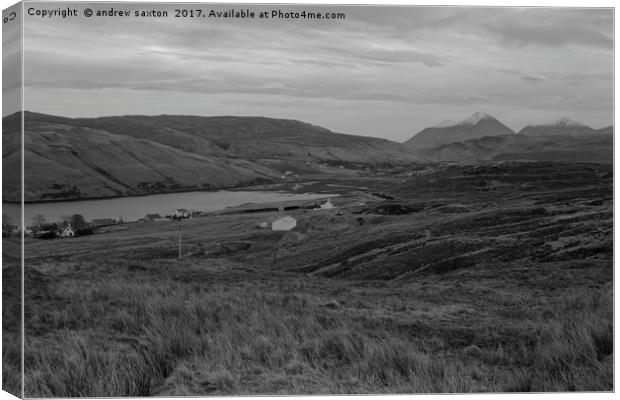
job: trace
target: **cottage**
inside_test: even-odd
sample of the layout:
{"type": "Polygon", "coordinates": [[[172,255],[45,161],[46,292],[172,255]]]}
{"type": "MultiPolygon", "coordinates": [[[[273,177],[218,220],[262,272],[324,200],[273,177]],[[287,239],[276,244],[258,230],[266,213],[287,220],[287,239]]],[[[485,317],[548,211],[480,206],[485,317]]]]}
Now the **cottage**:
{"type": "Polygon", "coordinates": [[[329,198],[326,202],[321,204],[320,207],[322,209],[330,209],[335,207],[329,198]]]}
{"type": "Polygon", "coordinates": [[[61,238],[74,237],[75,235],[75,233],[71,226],[70,225],[63,229],[63,230],[60,235],[61,238]]]}
{"type": "Polygon", "coordinates": [[[191,213],[186,209],[182,208],[183,209],[176,209],[173,214],[173,218],[178,219],[182,219],[189,218],[191,217],[191,213]]]}
{"type": "Polygon", "coordinates": [[[286,216],[272,222],[271,226],[273,231],[288,231],[294,228],[297,224],[297,220],[294,218],[290,216],[286,216]]]}

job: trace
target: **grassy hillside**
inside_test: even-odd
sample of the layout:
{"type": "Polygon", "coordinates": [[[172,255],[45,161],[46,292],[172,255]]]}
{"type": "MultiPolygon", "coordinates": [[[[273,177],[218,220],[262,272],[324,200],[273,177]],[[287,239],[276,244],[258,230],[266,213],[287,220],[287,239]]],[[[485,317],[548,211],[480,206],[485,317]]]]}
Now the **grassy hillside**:
{"type": "Polygon", "coordinates": [[[558,136],[529,136],[519,135],[490,136],[474,140],[458,141],[448,144],[431,148],[414,150],[415,154],[428,161],[450,161],[474,163],[484,161],[507,161],[511,160],[584,162],[601,163],[613,163],[613,136],[605,134],[594,134],[584,137],[558,136]]]}
{"type": "MultiPolygon", "coordinates": [[[[287,168],[299,173],[318,170],[325,165],[341,165],[349,163],[373,164],[378,163],[406,164],[414,160],[414,156],[405,152],[400,144],[380,139],[334,133],[326,129],[297,121],[252,117],[130,116],[87,119],[73,119],[25,112],[25,197],[27,201],[107,197],[170,191],[228,187],[270,181],[278,178],[287,168]]],[[[19,129],[8,129],[3,136],[4,151],[3,162],[7,167],[19,165],[19,129]]],[[[18,181],[9,178],[3,182],[3,199],[15,201],[19,198],[18,181]]],[[[18,118],[18,114],[4,118],[4,124],[10,128],[18,118]]]]}
{"type": "MultiPolygon", "coordinates": [[[[445,392],[613,390],[613,377],[613,192],[611,166],[551,163],[507,164],[472,167],[439,167],[410,176],[314,181],[313,185],[357,187],[333,201],[338,208],[325,211],[288,211],[300,221],[292,232],[275,232],[255,228],[257,223],[282,214],[277,212],[235,214],[233,210],[182,222],[184,258],[176,259],[179,223],[126,224],[102,230],[92,236],[55,241],[29,240],[26,244],[26,396],[105,396],[445,392]]],[[[11,350],[4,353],[7,377],[11,376],[11,350]]]]}

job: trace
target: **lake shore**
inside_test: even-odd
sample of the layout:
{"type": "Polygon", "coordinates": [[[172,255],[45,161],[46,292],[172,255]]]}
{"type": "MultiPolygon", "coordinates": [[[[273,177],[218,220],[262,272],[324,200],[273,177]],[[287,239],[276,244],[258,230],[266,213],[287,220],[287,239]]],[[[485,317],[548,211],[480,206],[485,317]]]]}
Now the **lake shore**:
{"type": "MultiPolygon", "coordinates": [[[[36,215],[43,215],[47,221],[52,222],[60,221],[64,216],[77,214],[81,214],[88,221],[101,218],[112,218],[128,222],[136,221],[148,214],[171,215],[175,209],[183,208],[190,211],[209,212],[249,203],[261,204],[282,201],[308,201],[337,196],[336,194],[294,193],[279,191],[256,190],[252,191],[235,190],[235,191],[220,190],[216,191],[199,191],[181,192],[112,198],[48,202],[26,203],[24,209],[24,220],[27,227],[36,215]]],[[[13,203],[3,203],[3,214],[7,214],[15,222],[21,220],[21,205],[13,203]]]]}

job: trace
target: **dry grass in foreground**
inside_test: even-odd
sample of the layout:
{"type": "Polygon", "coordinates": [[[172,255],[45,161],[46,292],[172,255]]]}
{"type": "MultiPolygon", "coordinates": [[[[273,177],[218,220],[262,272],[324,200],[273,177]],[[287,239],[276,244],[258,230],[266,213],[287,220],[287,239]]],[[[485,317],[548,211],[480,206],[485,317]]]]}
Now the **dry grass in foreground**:
{"type": "MultiPolygon", "coordinates": [[[[371,304],[382,291],[385,299],[397,292],[387,287],[377,287],[362,308],[348,297],[313,295],[312,286],[328,281],[306,283],[291,276],[279,277],[277,285],[250,280],[237,285],[148,278],[105,278],[95,283],[67,278],[49,286],[55,307],[31,311],[30,327],[46,326],[49,334],[27,336],[26,387],[28,396],[128,396],[213,394],[404,393],[496,391],[612,390],[611,352],[613,343],[611,290],[581,291],[530,303],[531,312],[517,321],[506,322],[486,314],[476,318],[478,332],[465,343],[456,323],[452,329],[441,326],[441,321],[410,321],[400,317],[421,304],[428,308],[432,294],[426,291],[403,298],[398,314],[371,304]]],[[[438,310],[449,302],[436,299],[434,305],[438,310]]]]}

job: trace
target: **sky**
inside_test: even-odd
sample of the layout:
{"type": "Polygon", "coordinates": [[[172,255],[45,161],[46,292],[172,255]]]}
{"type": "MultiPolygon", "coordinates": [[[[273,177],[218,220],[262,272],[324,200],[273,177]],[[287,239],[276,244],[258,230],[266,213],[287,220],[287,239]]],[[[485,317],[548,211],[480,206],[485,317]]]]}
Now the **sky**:
{"type": "MultiPolygon", "coordinates": [[[[64,19],[26,16],[24,32],[24,109],[32,111],[72,117],[139,114],[244,115],[297,119],[336,131],[403,141],[426,127],[448,120],[460,120],[478,111],[492,114],[513,129],[568,117],[598,128],[613,124],[613,11],[609,9],[364,6],[275,6],[235,5],[234,9],[300,11],[345,13],[345,20],[179,19],[171,16],[180,4],[128,3],[27,3],[39,10],[70,6],[77,9],[79,16],[64,19]],[[86,9],[168,10],[170,17],[157,19],[84,17],[82,10],[86,9]]],[[[228,10],[230,6],[201,5],[202,10],[228,10]]]]}
{"type": "MultiPolygon", "coordinates": [[[[20,110],[22,101],[21,95],[22,91],[21,78],[22,69],[21,64],[21,52],[22,48],[21,35],[21,25],[17,23],[3,23],[2,36],[2,82],[3,100],[2,102],[3,116],[13,113],[20,110]]],[[[3,19],[13,18],[11,14],[19,12],[19,7],[14,5],[3,10],[3,19]]]]}

